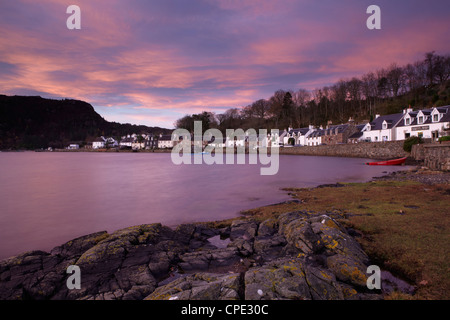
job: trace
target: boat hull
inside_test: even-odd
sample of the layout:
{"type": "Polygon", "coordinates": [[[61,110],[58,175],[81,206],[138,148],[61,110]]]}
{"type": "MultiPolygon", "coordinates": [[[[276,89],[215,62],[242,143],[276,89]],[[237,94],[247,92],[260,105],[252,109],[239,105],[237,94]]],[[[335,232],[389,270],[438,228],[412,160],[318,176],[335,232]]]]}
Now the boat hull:
{"type": "Polygon", "coordinates": [[[367,162],[366,165],[400,165],[405,163],[406,159],[406,157],[402,158],[396,159],[384,161],[371,162],[367,162]]]}

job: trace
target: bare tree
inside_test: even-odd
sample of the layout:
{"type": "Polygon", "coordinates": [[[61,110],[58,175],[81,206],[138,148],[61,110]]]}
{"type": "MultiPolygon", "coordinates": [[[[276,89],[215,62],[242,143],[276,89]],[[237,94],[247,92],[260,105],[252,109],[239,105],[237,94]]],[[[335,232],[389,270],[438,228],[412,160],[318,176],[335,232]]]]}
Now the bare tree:
{"type": "Polygon", "coordinates": [[[386,75],[388,85],[391,92],[394,97],[397,97],[400,89],[403,85],[404,81],[404,74],[403,69],[398,66],[397,64],[393,63],[388,69],[386,75]]]}
{"type": "Polygon", "coordinates": [[[434,64],[435,72],[435,76],[439,84],[442,84],[448,80],[450,76],[450,55],[446,55],[444,56],[436,56],[435,59],[434,64]]]}

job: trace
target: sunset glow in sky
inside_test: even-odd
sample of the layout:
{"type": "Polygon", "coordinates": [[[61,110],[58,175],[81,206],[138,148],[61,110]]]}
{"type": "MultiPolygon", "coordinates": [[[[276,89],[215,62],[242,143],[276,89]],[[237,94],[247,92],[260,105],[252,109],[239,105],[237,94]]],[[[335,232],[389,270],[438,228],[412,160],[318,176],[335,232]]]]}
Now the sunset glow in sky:
{"type": "Polygon", "coordinates": [[[46,0],[1,0],[0,5],[0,93],[11,95],[39,95],[52,98],[70,98],[83,100],[91,104],[106,120],[172,128],[175,120],[185,115],[207,110],[219,113],[233,107],[241,107],[261,98],[268,98],[278,89],[313,89],[384,67],[394,62],[401,65],[422,59],[425,53],[433,50],[440,54],[450,53],[450,2],[439,0],[341,0],[308,1],[304,0],[138,0],[78,1],[46,0]],[[381,7],[382,30],[368,30],[366,9],[372,3],[381,7]],[[71,3],[81,7],[81,30],[68,30],[66,9],[71,3]]]}

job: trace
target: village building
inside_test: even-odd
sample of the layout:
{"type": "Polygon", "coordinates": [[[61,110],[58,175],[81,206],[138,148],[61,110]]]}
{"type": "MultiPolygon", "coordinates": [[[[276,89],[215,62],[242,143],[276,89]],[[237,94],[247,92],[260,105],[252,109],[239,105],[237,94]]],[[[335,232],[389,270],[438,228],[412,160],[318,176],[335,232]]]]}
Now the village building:
{"type": "Polygon", "coordinates": [[[449,128],[450,120],[450,106],[445,106],[441,107],[437,107],[430,109],[426,109],[417,111],[413,111],[410,109],[405,110],[403,118],[396,128],[396,134],[397,140],[401,140],[406,139],[412,136],[416,136],[428,139],[436,140],[441,136],[446,135],[445,131],[449,128]]]}
{"type": "Polygon", "coordinates": [[[139,142],[136,140],[132,142],[131,145],[132,150],[140,150],[145,148],[145,141],[139,142]]]}
{"type": "Polygon", "coordinates": [[[67,148],[67,149],[72,150],[78,150],[80,148],[79,145],[80,144],[70,144],[67,148]]]}
{"type": "Polygon", "coordinates": [[[156,135],[147,135],[145,141],[145,149],[154,149],[158,148],[158,136],[156,135]]]}
{"type": "Polygon", "coordinates": [[[104,137],[100,137],[96,139],[92,142],[92,148],[95,149],[100,149],[105,148],[106,144],[105,144],[106,142],[104,137]]]}
{"type": "Polygon", "coordinates": [[[357,132],[357,128],[351,120],[348,124],[344,124],[332,126],[323,130],[324,131],[321,139],[321,143],[327,145],[340,144],[347,143],[350,136],[357,132]]]}
{"type": "Polygon", "coordinates": [[[442,136],[446,135],[445,131],[450,126],[450,106],[444,106],[414,111],[410,108],[406,109],[401,113],[381,116],[377,115],[374,121],[367,124],[362,131],[363,133],[363,140],[371,142],[392,141],[405,140],[412,136],[417,136],[422,138],[435,140],[442,136]]]}
{"type": "Polygon", "coordinates": [[[111,148],[115,148],[119,146],[119,144],[114,138],[110,137],[106,138],[105,144],[106,146],[111,148]]]}
{"type": "Polygon", "coordinates": [[[132,148],[132,145],[135,140],[134,138],[130,137],[125,137],[127,138],[123,138],[120,142],[120,144],[119,144],[121,148],[132,148]]]}
{"type": "Polygon", "coordinates": [[[363,130],[363,140],[369,142],[396,141],[396,134],[395,127],[399,124],[403,117],[403,114],[399,113],[400,114],[395,114],[385,115],[381,116],[377,114],[372,122],[367,123],[363,130]]]}
{"type": "Polygon", "coordinates": [[[224,148],[226,147],[227,139],[226,137],[221,139],[215,139],[217,138],[213,136],[209,142],[208,141],[208,146],[210,146],[214,148],[224,148]]]}
{"type": "Polygon", "coordinates": [[[169,148],[173,148],[174,144],[174,140],[173,142],[172,139],[171,135],[160,135],[159,139],[158,140],[158,148],[163,149],[169,148]]]}
{"type": "Polygon", "coordinates": [[[322,138],[324,134],[324,130],[322,129],[317,129],[309,134],[306,138],[305,140],[306,144],[304,145],[309,146],[317,146],[322,144],[322,138]]]}
{"type": "Polygon", "coordinates": [[[285,135],[283,131],[282,137],[283,141],[282,140],[283,145],[299,145],[301,146],[306,145],[306,138],[309,134],[315,130],[313,126],[309,126],[308,128],[299,128],[295,129],[289,128],[285,135]]]}
{"type": "Polygon", "coordinates": [[[366,125],[367,124],[358,124],[360,125],[356,125],[356,132],[349,136],[347,143],[356,143],[363,142],[364,140],[363,133],[362,131],[366,125]]]}

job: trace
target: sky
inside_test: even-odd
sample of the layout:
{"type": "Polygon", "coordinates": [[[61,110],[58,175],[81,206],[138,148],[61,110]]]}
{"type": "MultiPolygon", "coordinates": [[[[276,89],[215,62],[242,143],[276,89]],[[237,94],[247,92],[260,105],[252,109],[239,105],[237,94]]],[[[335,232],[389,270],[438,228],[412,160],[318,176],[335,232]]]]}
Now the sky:
{"type": "Polygon", "coordinates": [[[69,98],[83,100],[91,104],[99,114],[109,121],[173,128],[175,121],[185,115],[207,111],[222,113],[228,109],[242,107],[262,98],[267,99],[277,90],[311,90],[388,66],[392,63],[403,65],[423,59],[426,52],[435,51],[439,54],[450,54],[450,2],[446,0],[320,0],[122,0],[70,0],[1,0],[0,5],[0,94],[17,95],[38,95],[49,98],[69,98]],[[381,8],[381,30],[369,30],[366,26],[367,8],[374,4],[381,8]],[[79,6],[81,13],[81,30],[69,30],[65,23],[70,16],[65,10],[72,4],[79,6]]]}

